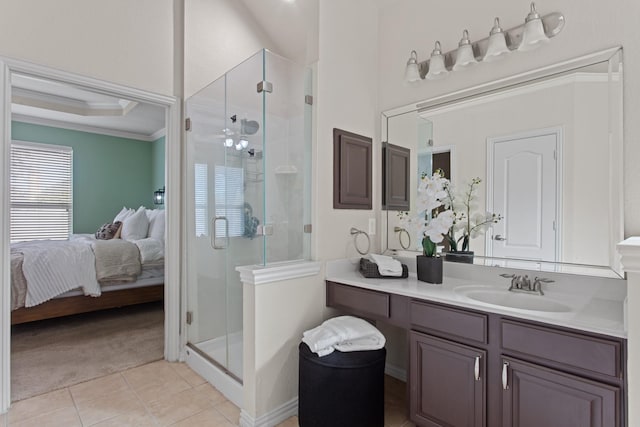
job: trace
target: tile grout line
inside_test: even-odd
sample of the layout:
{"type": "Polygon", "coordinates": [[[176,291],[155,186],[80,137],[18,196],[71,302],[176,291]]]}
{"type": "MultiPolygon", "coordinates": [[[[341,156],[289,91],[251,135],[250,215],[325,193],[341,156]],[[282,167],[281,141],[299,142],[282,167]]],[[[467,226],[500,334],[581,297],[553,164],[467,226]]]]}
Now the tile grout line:
{"type": "MultiPolygon", "coordinates": [[[[150,417],[155,426],[160,426],[159,422],[150,410],[146,403],[142,400],[140,396],[137,392],[131,385],[124,374],[123,373],[131,369],[135,369],[136,368],[131,368],[124,371],[120,372],[120,374],[128,387],[136,397],[140,403],[141,403],[145,410],[146,414],[150,417]]],[[[151,362],[154,363],[156,362],[151,362]]]]}
{"type": "MultiPolygon", "coordinates": [[[[9,418],[11,410],[11,406],[16,407],[15,404],[26,401],[32,399],[38,398],[55,392],[60,392],[66,389],[69,394],[75,407],[75,404],[72,397],[68,387],[64,387],[59,389],[50,391],[39,395],[34,396],[14,402],[11,402],[11,405],[9,409],[5,415],[6,416],[5,420],[7,427],[9,426],[9,418]]],[[[64,407],[60,407],[55,409],[46,411],[47,412],[42,412],[17,420],[14,424],[18,423],[22,423],[42,415],[50,414],[59,410],[64,409],[64,407]]]]}
{"type": "Polygon", "coordinates": [[[77,415],[79,421],[81,426],[84,427],[84,423],[80,415],[79,409],[75,398],[74,398],[73,394],[70,389],[70,387],[68,387],[66,388],[70,396],[77,415]]]}
{"type": "MultiPolygon", "coordinates": [[[[177,424],[181,422],[194,416],[204,412],[210,409],[217,411],[222,417],[232,423],[234,423],[225,416],[225,415],[216,408],[216,404],[212,401],[210,401],[212,405],[211,408],[204,409],[185,418],[172,423],[169,427],[177,424]]],[[[171,362],[167,362],[176,374],[188,384],[192,388],[190,389],[195,391],[196,386],[194,386],[186,380],[187,379],[176,370],[171,362]]],[[[199,386],[203,384],[210,384],[206,381],[198,385],[199,386]]],[[[176,363],[182,363],[181,361],[176,363]]],[[[238,425],[237,423],[234,425],[238,425]]],[[[218,391],[220,390],[215,389],[218,391]]],[[[226,397],[225,400],[226,402],[226,397]]]]}

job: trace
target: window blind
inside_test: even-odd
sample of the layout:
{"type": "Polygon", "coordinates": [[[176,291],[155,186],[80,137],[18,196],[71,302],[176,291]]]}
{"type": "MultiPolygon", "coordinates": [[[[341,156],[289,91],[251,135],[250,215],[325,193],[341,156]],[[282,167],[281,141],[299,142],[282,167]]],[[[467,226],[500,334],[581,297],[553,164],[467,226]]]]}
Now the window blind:
{"type": "MultiPolygon", "coordinates": [[[[223,216],[228,219],[228,237],[236,237],[244,235],[244,169],[232,167],[215,165],[215,210],[216,216],[223,216]]],[[[224,238],[224,229],[221,227],[216,230],[216,238],[224,238]]]]}
{"type": "Polygon", "coordinates": [[[196,163],[194,166],[195,172],[195,231],[196,237],[207,236],[208,234],[208,195],[208,172],[206,164],[200,164],[196,163]]]}
{"type": "Polygon", "coordinates": [[[17,141],[13,141],[11,147],[11,201],[10,214],[11,242],[16,242],[42,239],[67,240],[72,231],[72,184],[72,166],[73,152],[71,147],[17,141]]]}

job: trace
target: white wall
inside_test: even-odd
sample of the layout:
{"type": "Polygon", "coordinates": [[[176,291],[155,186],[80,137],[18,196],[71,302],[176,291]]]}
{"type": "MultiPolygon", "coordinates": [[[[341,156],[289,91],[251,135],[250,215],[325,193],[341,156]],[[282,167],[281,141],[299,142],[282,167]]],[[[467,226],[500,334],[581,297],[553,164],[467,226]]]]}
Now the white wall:
{"type": "Polygon", "coordinates": [[[0,55],[23,60],[91,77],[166,95],[173,95],[173,0],[141,0],[133,2],[126,0],[101,1],[97,0],[64,0],[50,1],[28,0],[1,0],[0,8],[0,55]]]}
{"type": "MultiPolygon", "coordinates": [[[[316,259],[325,260],[357,256],[349,230],[352,226],[368,231],[368,218],[378,218],[380,202],[380,159],[377,63],[377,45],[378,35],[376,6],[367,0],[352,0],[347,2],[339,0],[322,0],[319,6],[319,57],[317,77],[317,139],[314,154],[314,180],[315,208],[314,229],[318,231],[315,237],[316,259]],[[373,138],[373,210],[333,210],[333,128],[338,128],[373,138]]],[[[377,250],[376,239],[372,239],[372,252],[377,250]]]]}
{"type": "Polygon", "coordinates": [[[185,74],[184,78],[185,92],[186,99],[263,48],[272,48],[273,44],[266,33],[254,19],[252,15],[243,2],[236,0],[185,0],[185,74]]]}

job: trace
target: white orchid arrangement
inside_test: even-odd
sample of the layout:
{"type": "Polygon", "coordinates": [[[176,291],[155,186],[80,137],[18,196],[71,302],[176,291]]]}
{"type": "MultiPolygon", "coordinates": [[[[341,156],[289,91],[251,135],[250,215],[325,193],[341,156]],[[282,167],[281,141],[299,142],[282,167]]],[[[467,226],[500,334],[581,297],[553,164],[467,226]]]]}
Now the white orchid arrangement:
{"type": "Polygon", "coordinates": [[[488,228],[502,219],[501,215],[490,213],[471,213],[479,208],[476,201],[477,197],[477,187],[481,182],[481,178],[473,178],[461,194],[457,194],[448,179],[444,178],[442,171],[438,170],[431,176],[423,174],[419,183],[417,193],[416,207],[417,213],[415,217],[409,217],[409,212],[399,212],[400,221],[405,229],[414,231],[418,238],[422,242],[423,254],[430,257],[436,256],[436,245],[446,239],[452,252],[458,251],[458,247],[462,241],[460,250],[467,251],[469,247],[470,239],[479,236],[488,228]],[[456,233],[462,231],[462,236],[456,239],[456,233]]]}
{"type": "Polygon", "coordinates": [[[455,213],[449,209],[437,211],[444,203],[448,196],[447,188],[449,184],[448,179],[444,178],[441,171],[437,171],[431,176],[423,174],[418,186],[416,205],[417,215],[410,219],[408,212],[399,212],[400,219],[404,224],[404,228],[414,230],[421,239],[423,251],[423,255],[430,257],[436,256],[436,244],[442,242],[446,235],[447,236],[455,221],[455,213]]]}
{"type": "Polygon", "coordinates": [[[449,183],[444,187],[447,194],[444,203],[454,214],[454,224],[448,231],[447,238],[452,252],[469,250],[470,239],[477,237],[486,232],[487,229],[502,219],[501,215],[489,212],[480,212],[474,213],[479,207],[477,200],[477,196],[478,186],[481,182],[481,178],[477,177],[472,179],[461,193],[457,194],[449,183]],[[461,231],[462,235],[456,239],[455,233],[461,231]],[[461,242],[463,242],[459,250],[458,248],[461,242]]]}

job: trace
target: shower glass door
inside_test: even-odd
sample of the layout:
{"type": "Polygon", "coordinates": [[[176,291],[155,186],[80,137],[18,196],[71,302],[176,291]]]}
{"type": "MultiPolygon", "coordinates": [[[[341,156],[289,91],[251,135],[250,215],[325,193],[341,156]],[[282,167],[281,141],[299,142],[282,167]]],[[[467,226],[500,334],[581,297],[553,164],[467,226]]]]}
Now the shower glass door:
{"type": "Polygon", "coordinates": [[[189,347],[242,382],[242,315],[243,289],[236,266],[264,264],[264,238],[259,231],[264,222],[264,93],[256,90],[257,83],[263,80],[264,52],[259,52],[187,100],[186,113],[190,121],[190,129],[187,133],[187,234],[187,338],[189,347]]]}

